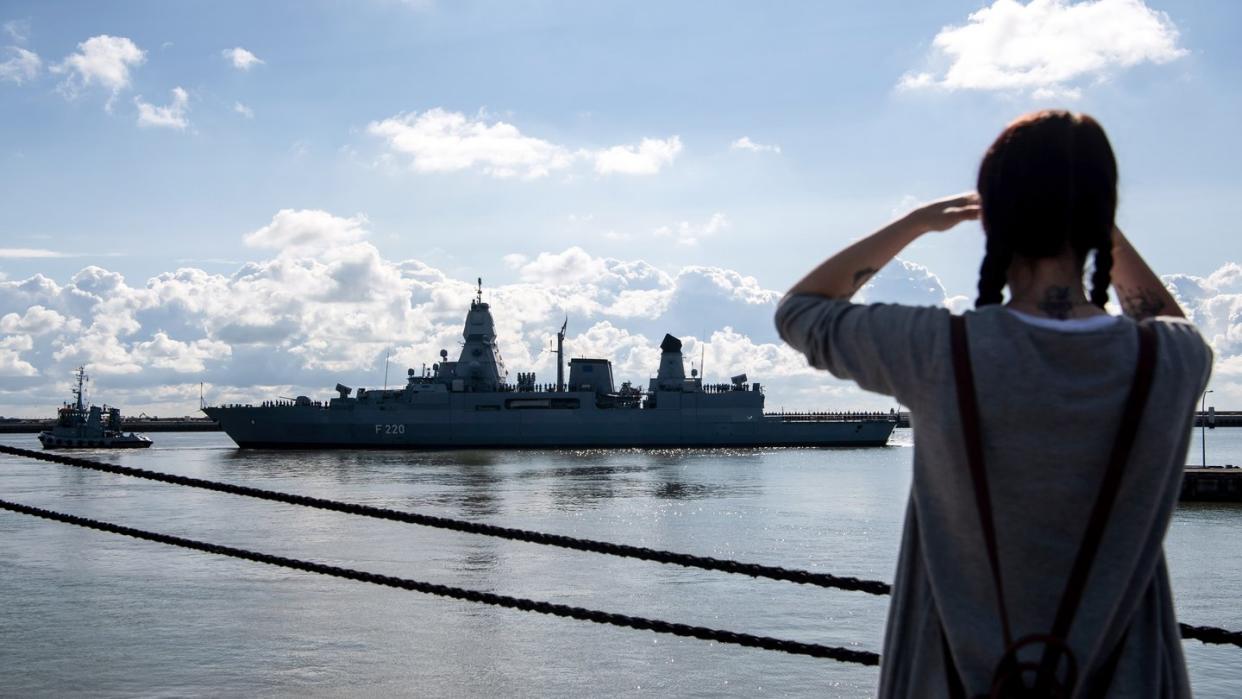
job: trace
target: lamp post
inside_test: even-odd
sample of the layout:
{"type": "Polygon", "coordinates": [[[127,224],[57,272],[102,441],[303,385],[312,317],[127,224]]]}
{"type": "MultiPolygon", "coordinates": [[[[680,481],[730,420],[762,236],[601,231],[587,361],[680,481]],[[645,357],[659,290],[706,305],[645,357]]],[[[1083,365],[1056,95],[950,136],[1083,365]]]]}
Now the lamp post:
{"type": "Polygon", "coordinates": [[[1202,465],[1206,469],[1206,425],[1207,421],[1206,408],[1206,394],[1214,392],[1213,390],[1206,390],[1202,396],[1200,417],[1201,429],[1202,453],[1202,465]]]}

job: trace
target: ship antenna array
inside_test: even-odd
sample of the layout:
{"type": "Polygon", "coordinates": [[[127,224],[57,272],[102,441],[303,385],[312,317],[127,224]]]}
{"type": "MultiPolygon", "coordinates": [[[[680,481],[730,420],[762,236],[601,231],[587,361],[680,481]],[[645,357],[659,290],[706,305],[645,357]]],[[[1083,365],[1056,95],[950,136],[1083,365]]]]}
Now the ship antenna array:
{"type": "Polygon", "coordinates": [[[85,393],[85,383],[90,380],[86,373],[84,365],[79,367],[75,373],[77,380],[77,385],[74,391],[76,398],[76,407],[79,411],[84,410],[87,402],[87,397],[85,393]]]}

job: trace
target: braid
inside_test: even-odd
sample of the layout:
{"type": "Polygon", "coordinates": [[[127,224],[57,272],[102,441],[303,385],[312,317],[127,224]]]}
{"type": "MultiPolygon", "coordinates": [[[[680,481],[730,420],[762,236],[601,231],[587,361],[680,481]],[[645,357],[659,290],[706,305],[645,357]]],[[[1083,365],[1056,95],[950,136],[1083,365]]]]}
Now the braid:
{"type": "Polygon", "coordinates": [[[1096,247],[1093,265],[1090,298],[1091,302],[1102,309],[1108,300],[1108,291],[1111,281],[1111,268],[1113,264],[1113,260],[1111,252],[1112,240],[1111,229],[1105,236],[1105,241],[1096,247]]]}
{"type": "Polygon", "coordinates": [[[990,234],[987,239],[987,249],[980,270],[980,276],[978,284],[978,297],[975,304],[977,308],[987,305],[1000,304],[1003,300],[1002,292],[1007,282],[1007,274],[1012,258],[1012,250],[1000,240],[1000,236],[990,234]]]}

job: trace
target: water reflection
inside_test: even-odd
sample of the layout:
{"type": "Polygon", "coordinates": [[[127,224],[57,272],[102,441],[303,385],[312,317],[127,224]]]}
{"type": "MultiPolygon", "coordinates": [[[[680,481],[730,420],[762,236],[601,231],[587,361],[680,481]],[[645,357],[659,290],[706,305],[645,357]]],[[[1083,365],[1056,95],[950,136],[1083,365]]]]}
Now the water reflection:
{"type": "Polygon", "coordinates": [[[722,489],[711,485],[699,483],[690,483],[669,480],[656,483],[650,494],[656,498],[682,500],[710,497],[718,495],[722,489]]]}
{"type": "Polygon", "coordinates": [[[498,495],[502,489],[503,479],[491,465],[482,461],[447,467],[436,472],[431,480],[441,487],[447,486],[446,490],[436,492],[425,500],[435,505],[449,508],[469,517],[483,517],[497,514],[500,510],[498,495]]]}
{"type": "Polygon", "coordinates": [[[476,579],[485,580],[491,583],[493,578],[492,574],[497,570],[499,559],[495,543],[490,542],[471,545],[464,555],[455,556],[449,563],[449,569],[470,575],[476,579]]]}

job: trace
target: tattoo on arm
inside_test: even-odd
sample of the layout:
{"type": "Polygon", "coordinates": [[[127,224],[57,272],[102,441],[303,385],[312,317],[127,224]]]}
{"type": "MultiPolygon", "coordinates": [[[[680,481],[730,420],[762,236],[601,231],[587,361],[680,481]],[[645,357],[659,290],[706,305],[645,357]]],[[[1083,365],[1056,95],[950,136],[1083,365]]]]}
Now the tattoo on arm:
{"type": "Polygon", "coordinates": [[[863,268],[855,272],[853,276],[853,288],[856,291],[868,281],[878,270],[874,268],[863,268]]]}
{"type": "Polygon", "coordinates": [[[1061,286],[1050,286],[1045,291],[1044,299],[1036,305],[1040,310],[1050,317],[1062,320],[1069,318],[1075,304],[1071,297],[1069,287],[1061,286]]]}
{"type": "Polygon", "coordinates": [[[1157,316],[1165,310],[1166,303],[1155,293],[1148,289],[1142,288],[1129,288],[1115,287],[1124,312],[1133,319],[1140,320],[1157,316]]]}

